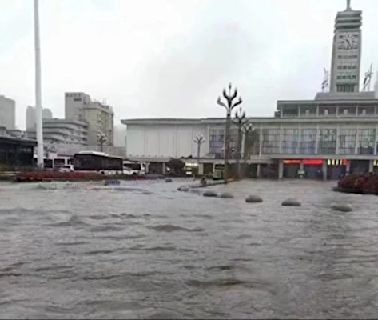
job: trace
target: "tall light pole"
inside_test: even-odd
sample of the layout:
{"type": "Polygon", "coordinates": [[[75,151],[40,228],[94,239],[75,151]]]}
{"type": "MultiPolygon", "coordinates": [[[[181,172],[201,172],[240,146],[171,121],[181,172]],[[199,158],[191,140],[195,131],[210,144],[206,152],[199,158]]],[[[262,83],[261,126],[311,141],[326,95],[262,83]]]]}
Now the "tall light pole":
{"type": "Polygon", "coordinates": [[[38,0],[34,0],[34,32],[35,54],[35,95],[36,117],[36,123],[37,139],[38,147],[37,145],[38,161],[38,167],[42,169],[44,164],[43,159],[44,150],[43,146],[42,109],[42,100],[41,77],[41,62],[40,47],[39,24],[39,11],[38,0]]]}
{"type": "Polygon", "coordinates": [[[244,122],[245,122],[246,117],[245,110],[244,112],[240,106],[239,110],[236,111],[235,116],[235,121],[238,127],[237,126],[238,131],[237,140],[237,150],[236,154],[237,160],[237,170],[238,178],[242,177],[241,176],[241,164],[240,162],[241,158],[242,138],[242,127],[244,122]]]}
{"type": "Polygon", "coordinates": [[[246,119],[246,116],[245,111],[241,110],[243,109],[241,108],[235,112],[235,121],[238,126],[237,148],[237,159],[241,159],[241,155],[242,139],[242,127],[246,119]]]}
{"type": "Polygon", "coordinates": [[[217,104],[225,108],[226,110],[226,115],[225,138],[225,152],[224,156],[225,166],[225,176],[226,182],[228,178],[229,164],[229,157],[230,149],[229,151],[230,130],[231,114],[234,108],[242,103],[241,97],[238,97],[238,92],[236,88],[234,90],[232,87],[232,83],[229,84],[228,93],[225,88],[223,91],[223,96],[226,102],[222,101],[222,97],[218,97],[217,104]]]}
{"type": "Polygon", "coordinates": [[[246,162],[248,158],[249,154],[248,147],[249,149],[249,136],[252,131],[253,131],[253,127],[251,123],[247,120],[242,126],[242,131],[244,135],[244,161],[246,162]]]}

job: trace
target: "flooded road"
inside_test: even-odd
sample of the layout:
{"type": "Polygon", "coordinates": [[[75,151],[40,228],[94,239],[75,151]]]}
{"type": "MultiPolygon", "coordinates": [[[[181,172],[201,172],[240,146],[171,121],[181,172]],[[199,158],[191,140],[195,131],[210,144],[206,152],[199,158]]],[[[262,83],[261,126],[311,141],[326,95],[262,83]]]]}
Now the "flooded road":
{"type": "Polygon", "coordinates": [[[76,184],[60,190],[43,190],[35,184],[0,184],[0,318],[228,318],[372,318],[378,315],[378,196],[336,194],[330,190],[334,184],[308,181],[246,181],[211,188],[218,192],[233,192],[234,199],[206,198],[194,193],[176,191],[177,187],[191,182],[181,180],[171,183],[160,181],[127,182],[125,190],[90,190],[87,184],[76,184]],[[344,213],[333,211],[329,208],[336,203],[349,203],[354,208],[352,212],[344,213]],[[281,201],[293,196],[302,202],[302,207],[281,207],[281,201]],[[264,203],[248,204],[243,201],[249,193],[263,196],[264,203]]]}

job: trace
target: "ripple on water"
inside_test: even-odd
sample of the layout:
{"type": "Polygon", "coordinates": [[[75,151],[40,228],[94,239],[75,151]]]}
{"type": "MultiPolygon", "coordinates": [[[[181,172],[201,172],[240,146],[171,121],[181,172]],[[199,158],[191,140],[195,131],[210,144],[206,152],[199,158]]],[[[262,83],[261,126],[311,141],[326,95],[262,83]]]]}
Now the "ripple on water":
{"type": "Polygon", "coordinates": [[[105,250],[92,250],[84,253],[84,254],[89,255],[106,255],[111,254],[117,251],[119,251],[119,249],[109,250],[103,249],[105,250]]]}
{"type": "Polygon", "coordinates": [[[108,225],[104,225],[102,226],[96,226],[91,228],[90,231],[91,232],[96,232],[103,233],[108,232],[121,231],[125,229],[125,227],[123,226],[108,225]]]}
{"type": "Polygon", "coordinates": [[[174,225],[157,225],[155,226],[147,226],[146,228],[154,230],[160,232],[174,232],[178,231],[189,232],[200,232],[204,230],[201,228],[196,228],[192,229],[186,228],[180,226],[174,225]]]}
{"type": "Polygon", "coordinates": [[[34,271],[39,272],[54,271],[65,270],[70,270],[74,267],[72,265],[66,266],[53,265],[51,266],[47,266],[34,269],[36,270],[34,271]]]}
{"type": "Polygon", "coordinates": [[[207,281],[191,280],[187,281],[187,285],[206,289],[207,288],[228,287],[240,286],[244,286],[248,284],[249,283],[236,278],[229,278],[227,279],[218,279],[207,281]]]}
{"type": "Polygon", "coordinates": [[[66,247],[74,246],[78,246],[87,244],[90,242],[83,242],[77,241],[79,242],[58,242],[54,244],[57,246],[64,246],[62,247],[68,246],[66,247]]]}
{"type": "Polygon", "coordinates": [[[130,235],[126,234],[124,235],[109,235],[97,236],[95,237],[99,239],[112,240],[122,240],[135,239],[139,239],[144,238],[147,236],[143,234],[130,235]]]}
{"type": "Polygon", "coordinates": [[[64,227],[89,226],[89,224],[83,221],[80,217],[76,215],[72,215],[68,221],[64,221],[51,224],[50,224],[47,226],[54,227],[64,227]]]}

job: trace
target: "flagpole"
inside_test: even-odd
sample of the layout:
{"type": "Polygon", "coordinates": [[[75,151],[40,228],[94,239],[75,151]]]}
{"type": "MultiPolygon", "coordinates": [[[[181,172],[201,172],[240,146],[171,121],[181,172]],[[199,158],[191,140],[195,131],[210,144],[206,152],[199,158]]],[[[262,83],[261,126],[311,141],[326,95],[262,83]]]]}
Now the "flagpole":
{"type": "Polygon", "coordinates": [[[42,169],[44,164],[43,159],[43,146],[42,109],[42,100],[41,77],[41,65],[40,46],[39,23],[39,11],[38,0],[34,0],[34,33],[35,55],[35,95],[36,117],[36,125],[37,139],[38,147],[37,145],[38,163],[38,167],[42,169]]]}

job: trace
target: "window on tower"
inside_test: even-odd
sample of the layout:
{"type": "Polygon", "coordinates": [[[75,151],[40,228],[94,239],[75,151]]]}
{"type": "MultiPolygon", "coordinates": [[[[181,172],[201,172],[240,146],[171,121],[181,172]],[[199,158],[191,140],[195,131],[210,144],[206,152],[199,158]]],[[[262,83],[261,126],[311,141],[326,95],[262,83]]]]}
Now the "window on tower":
{"type": "Polygon", "coordinates": [[[354,92],[355,90],[355,85],[349,84],[340,84],[342,85],[337,85],[336,88],[337,92],[354,92]]]}

